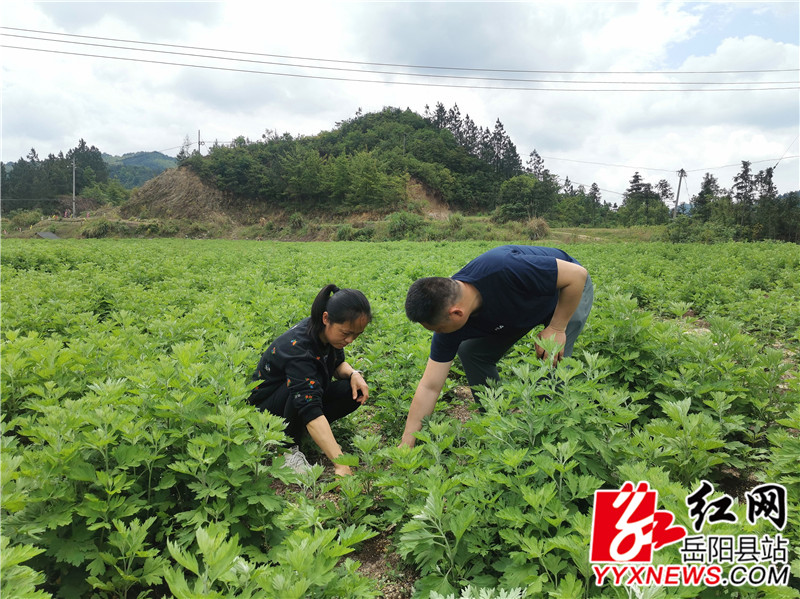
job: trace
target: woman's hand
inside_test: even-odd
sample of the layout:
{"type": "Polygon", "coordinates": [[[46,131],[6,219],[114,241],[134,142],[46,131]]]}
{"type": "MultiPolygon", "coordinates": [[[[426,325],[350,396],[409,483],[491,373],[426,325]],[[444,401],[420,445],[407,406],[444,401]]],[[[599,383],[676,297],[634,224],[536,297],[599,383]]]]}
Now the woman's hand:
{"type": "Polygon", "coordinates": [[[336,476],[348,476],[352,475],[351,467],[344,465],[334,463],[334,472],[336,476]]]}
{"type": "Polygon", "coordinates": [[[364,405],[369,396],[369,391],[367,383],[360,372],[354,370],[350,377],[350,383],[353,394],[353,399],[362,405],[364,405]]]}

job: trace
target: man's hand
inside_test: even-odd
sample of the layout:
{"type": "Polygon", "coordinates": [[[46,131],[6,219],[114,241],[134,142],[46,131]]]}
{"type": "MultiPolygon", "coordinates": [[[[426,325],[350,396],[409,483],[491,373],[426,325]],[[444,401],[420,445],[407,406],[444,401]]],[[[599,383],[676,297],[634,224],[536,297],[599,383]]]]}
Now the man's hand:
{"type": "MultiPolygon", "coordinates": [[[[556,366],[559,361],[563,358],[564,352],[564,347],[566,343],[566,335],[564,330],[559,330],[549,325],[536,336],[540,339],[552,340],[559,345],[559,350],[553,357],[553,366],[556,366]]],[[[542,346],[537,343],[536,346],[536,355],[541,359],[547,359],[547,352],[542,346]]]]}
{"type": "MultiPolygon", "coordinates": [[[[578,264],[556,259],[558,271],[557,279],[558,299],[554,312],[547,326],[539,333],[538,338],[544,340],[552,340],[560,346],[559,351],[553,354],[553,365],[555,366],[563,357],[566,340],[566,329],[581,300],[583,290],[588,274],[585,268],[578,264]]],[[[539,358],[547,359],[547,351],[537,343],[536,348],[536,353],[539,358]]]]}
{"type": "Polygon", "coordinates": [[[410,447],[414,447],[416,439],[413,435],[422,428],[422,419],[432,414],[450,369],[452,362],[442,363],[429,359],[424,374],[418,385],[411,403],[400,445],[406,445],[410,447]]]}

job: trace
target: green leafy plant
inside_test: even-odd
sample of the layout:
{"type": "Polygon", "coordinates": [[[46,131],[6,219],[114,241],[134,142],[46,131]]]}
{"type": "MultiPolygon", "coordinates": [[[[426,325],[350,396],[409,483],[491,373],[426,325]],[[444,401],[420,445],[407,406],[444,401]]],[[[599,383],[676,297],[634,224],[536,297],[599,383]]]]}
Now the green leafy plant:
{"type": "MultiPolygon", "coordinates": [[[[526,596],[583,597],[626,596],[593,582],[588,559],[593,491],[631,480],[649,480],[666,509],[685,514],[685,499],[701,476],[735,495],[762,481],[784,484],[789,494],[788,537],[798,562],[797,418],[800,303],[796,280],[800,250],[787,244],[675,245],[655,243],[580,245],[566,248],[593,273],[596,303],[572,356],[555,367],[535,357],[535,331],[518,342],[500,364],[502,381],[474,391],[484,411],[453,417],[455,388],[466,384],[457,360],[433,415],[425,421],[414,448],[397,447],[411,399],[429,353],[430,333],[406,320],[401,307],[409,284],[423,275],[450,276],[474,256],[499,242],[275,244],[184,240],[81,239],[52,246],[4,239],[0,379],[2,410],[2,594],[12,581],[40,596],[161,596],[168,586],[174,596],[372,597],[380,591],[357,570],[360,544],[378,532],[415,578],[417,596],[520,589],[526,596]],[[283,467],[284,422],[247,404],[252,370],[267,341],[306,316],[316,289],[332,280],[366,292],[376,317],[358,341],[347,348],[348,360],[366,372],[371,399],[336,429],[354,476],[336,481],[320,463],[302,477],[283,467]]],[[[755,598],[757,590],[741,587],[738,596],[755,598]]],[[[720,589],[697,589],[698,598],[720,589]]],[[[466,218],[458,232],[474,225],[466,218]]]]}
{"type": "Polygon", "coordinates": [[[25,597],[33,599],[46,599],[53,596],[50,594],[36,588],[44,582],[44,575],[22,564],[45,550],[29,545],[21,545],[11,546],[8,538],[0,536],[0,549],[2,553],[2,559],[0,563],[0,593],[5,597],[25,597]]]}

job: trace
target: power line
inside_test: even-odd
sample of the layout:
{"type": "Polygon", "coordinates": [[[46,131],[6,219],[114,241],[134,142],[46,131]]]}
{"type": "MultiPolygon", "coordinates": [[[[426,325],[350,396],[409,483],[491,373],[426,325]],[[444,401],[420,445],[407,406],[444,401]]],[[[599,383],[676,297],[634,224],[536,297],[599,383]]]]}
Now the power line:
{"type": "Polygon", "coordinates": [[[800,72],[800,69],[725,70],[699,71],[579,71],[557,70],[503,69],[467,67],[439,66],[373,62],[294,56],[191,46],[100,37],[9,27],[0,27],[2,29],[32,33],[117,42],[195,50],[230,53],[253,56],[346,64],[417,69],[488,72],[527,73],[550,74],[624,74],[632,75],[649,74],[675,75],[681,74],[733,74],[756,73],[800,72]]]}
{"type": "MultiPolygon", "coordinates": [[[[741,160],[740,162],[732,164],[689,170],[685,172],[696,172],[705,171],[720,170],[720,169],[737,167],[741,166],[741,160]]],[[[750,161],[750,164],[758,164],[767,162],[771,162],[775,160],[781,161],[779,160],[798,158],[800,157],[800,155],[796,155],[792,156],[784,156],[779,159],[774,158],[755,161],[750,161]]]]}
{"type": "Polygon", "coordinates": [[[562,158],[541,156],[542,159],[562,161],[601,166],[631,169],[636,170],[641,170],[669,172],[674,172],[675,169],[667,169],[655,168],[640,166],[634,166],[615,164],[611,164],[599,162],[593,162],[562,158]]]}
{"type": "Polygon", "coordinates": [[[781,160],[783,160],[786,154],[793,145],[800,137],[800,135],[799,135],[795,137],[795,138],[787,147],[782,156],[778,160],[772,169],[777,168],[777,167],[781,160]]]}
{"type": "MultiPolygon", "coordinates": [[[[570,162],[599,166],[630,169],[637,170],[667,172],[673,173],[677,169],[667,169],[643,166],[635,166],[594,162],[562,158],[541,156],[542,159],[570,162]]],[[[723,169],[724,168],[737,167],[742,164],[740,163],[726,165],[686,170],[687,173],[694,172],[723,169]]],[[[800,156],[785,156],[785,152],[781,158],[773,158],[750,162],[750,164],[756,164],[778,160],[791,159],[800,157],[800,156]]]]}
{"type": "MultiPolygon", "coordinates": [[[[754,85],[762,86],[767,85],[780,85],[794,83],[793,81],[737,81],[733,82],[711,81],[613,81],[550,79],[531,79],[450,75],[418,73],[409,73],[368,69],[357,69],[342,67],[307,65],[293,63],[234,58],[192,53],[113,45],[52,39],[13,34],[1,33],[0,35],[29,40],[97,47],[110,49],[173,55],[204,59],[281,66],[303,69],[313,69],[387,75],[410,77],[507,82],[521,83],[556,83],[579,84],[614,85],[733,85],[737,86],[754,85]]],[[[123,40],[127,43],[141,43],[131,41],[123,40]]]]}
{"type": "Polygon", "coordinates": [[[640,89],[592,88],[572,88],[532,87],[463,85],[451,83],[439,83],[362,79],[276,72],[183,63],[83,53],[42,49],[3,44],[0,44],[4,48],[32,51],[53,54],[89,57],[140,63],[187,67],[221,71],[300,78],[305,79],[350,82],[429,87],[497,90],[512,91],[599,92],[690,92],[765,91],[793,90],[800,89],[800,85],[793,87],[728,88],[700,89],[660,89],[656,88],[640,89]]]}
{"type": "MultiPolygon", "coordinates": [[[[602,192],[609,193],[621,196],[625,195],[624,193],[605,189],[598,186],[597,189],[602,192]]],[[[577,184],[578,186],[582,186],[586,189],[591,189],[592,185],[587,185],[584,183],[576,181],[572,182],[573,184],[577,184]]],[[[593,185],[597,185],[594,182],[593,185]]]]}
{"type": "MultiPolygon", "coordinates": [[[[733,164],[689,170],[680,169],[676,171],[673,169],[666,169],[647,167],[637,167],[625,165],[614,164],[559,158],[541,156],[542,159],[553,160],[558,160],[582,164],[632,169],[637,170],[668,172],[683,172],[684,176],[689,173],[704,171],[706,172],[741,166],[741,162],[733,164]]],[[[772,158],[755,161],[751,161],[750,165],[771,162],[776,158],[772,158]]],[[[610,193],[621,196],[625,196],[625,193],[599,188],[603,192],[610,193]]],[[[800,155],[785,156],[786,152],[778,161],[786,159],[791,159],[800,158],[800,155]]],[[[797,137],[786,149],[786,151],[797,141],[797,137]]],[[[587,187],[584,183],[576,182],[572,182],[582,186],[587,187]]],[[[688,183],[685,184],[688,194],[688,183]]]]}

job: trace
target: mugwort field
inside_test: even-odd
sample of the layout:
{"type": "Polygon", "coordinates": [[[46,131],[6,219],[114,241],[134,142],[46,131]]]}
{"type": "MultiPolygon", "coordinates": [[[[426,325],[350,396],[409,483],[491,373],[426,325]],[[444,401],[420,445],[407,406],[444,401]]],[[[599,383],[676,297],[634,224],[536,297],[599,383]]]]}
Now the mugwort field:
{"type": "MultiPolygon", "coordinates": [[[[407,321],[402,307],[409,283],[422,276],[450,276],[492,242],[283,243],[182,240],[4,240],[2,250],[2,597],[261,597],[265,598],[344,597],[798,597],[800,569],[800,379],[800,247],[776,243],[677,245],[656,243],[578,244],[563,247],[591,271],[596,291],[595,306],[573,356],[554,369],[536,359],[530,334],[500,364],[504,382],[479,393],[485,412],[478,412],[456,363],[443,395],[413,449],[397,448],[410,401],[428,355],[430,332],[407,321]],[[771,482],[786,488],[785,551],[772,562],[793,574],[781,584],[623,586],[597,583],[589,556],[594,491],[619,488],[627,481],[647,481],[658,493],[658,508],[672,512],[678,524],[692,530],[686,499],[706,481],[714,490],[707,500],[730,496],[736,521],[707,522],[704,531],[721,537],[777,535],[769,520],[748,521],[746,492],[771,482]],[[330,282],[363,290],[372,304],[375,320],[346,351],[349,361],[363,371],[371,389],[370,404],[334,427],[355,475],[334,480],[330,463],[308,446],[313,472],[300,477],[282,466],[283,421],[248,406],[249,376],[268,341],[307,315],[316,292],[330,282]],[[369,548],[381,547],[382,570],[364,568],[369,548]],[[408,580],[408,591],[388,592],[408,580]]],[[[656,563],[681,564],[679,543],[656,552],[656,563]]]]}

